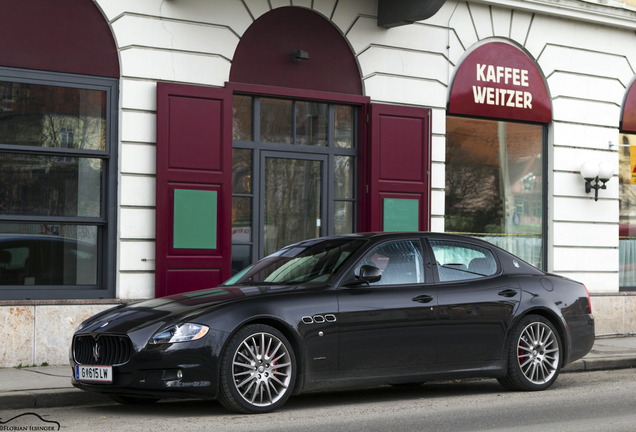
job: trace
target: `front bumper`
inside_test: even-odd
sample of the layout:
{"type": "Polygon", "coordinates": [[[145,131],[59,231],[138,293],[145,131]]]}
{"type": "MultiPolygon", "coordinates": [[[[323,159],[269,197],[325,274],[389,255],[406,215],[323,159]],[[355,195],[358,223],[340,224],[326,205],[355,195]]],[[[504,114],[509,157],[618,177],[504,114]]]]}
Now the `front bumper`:
{"type": "Polygon", "coordinates": [[[88,382],[78,380],[75,375],[75,367],[77,363],[71,348],[70,363],[73,369],[72,380],[72,385],[82,390],[107,394],[113,394],[162,398],[186,397],[207,398],[216,398],[218,391],[218,356],[214,351],[210,339],[200,341],[169,344],[151,345],[138,349],[133,350],[130,360],[123,364],[112,366],[112,383],[88,382]]]}

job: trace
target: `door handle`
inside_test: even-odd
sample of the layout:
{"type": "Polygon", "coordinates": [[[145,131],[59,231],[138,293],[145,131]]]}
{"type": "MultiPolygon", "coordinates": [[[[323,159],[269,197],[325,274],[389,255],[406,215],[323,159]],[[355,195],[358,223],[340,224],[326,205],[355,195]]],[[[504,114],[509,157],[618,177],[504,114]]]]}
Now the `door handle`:
{"type": "Polygon", "coordinates": [[[419,295],[421,296],[417,296],[412,299],[413,301],[423,303],[428,303],[432,301],[433,299],[434,298],[428,295],[419,295]]]}
{"type": "Polygon", "coordinates": [[[513,297],[517,295],[517,291],[512,289],[507,289],[498,293],[498,295],[505,297],[513,297]]]}

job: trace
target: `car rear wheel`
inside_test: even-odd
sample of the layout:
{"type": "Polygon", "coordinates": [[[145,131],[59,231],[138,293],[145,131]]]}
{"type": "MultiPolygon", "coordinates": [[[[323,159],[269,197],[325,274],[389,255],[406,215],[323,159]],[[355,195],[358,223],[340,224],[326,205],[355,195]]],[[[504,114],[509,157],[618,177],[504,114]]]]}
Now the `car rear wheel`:
{"type": "Polygon", "coordinates": [[[561,368],[561,343],[558,333],[552,323],[544,317],[536,315],[529,315],[521,319],[514,329],[508,352],[508,375],[498,380],[507,389],[531,391],[542,390],[549,388],[557,378],[561,368]]]}
{"type": "Polygon", "coordinates": [[[232,338],[225,349],[221,361],[219,402],[227,408],[233,411],[245,413],[263,413],[272,411],[283,405],[291,394],[295,382],[296,368],[294,353],[290,344],[283,334],[271,326],[257,324],[247,326],[238,331],[232,338]]]}

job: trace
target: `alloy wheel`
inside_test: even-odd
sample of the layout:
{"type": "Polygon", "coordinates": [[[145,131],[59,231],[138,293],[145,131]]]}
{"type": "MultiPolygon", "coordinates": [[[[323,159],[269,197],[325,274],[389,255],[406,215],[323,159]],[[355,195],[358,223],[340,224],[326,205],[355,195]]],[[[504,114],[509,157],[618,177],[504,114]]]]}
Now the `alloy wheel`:
{"type": "Polygon", "coordinates": [[[524,328],[518,340],[517,349],[517,359],[521,371],[527,380],[534,384],[544,384],[550,381],[557,372],[559,361],[559,346],[556,335],[550,327],[542,322],[532,322],[524,328]]]}
{"type": "Polygon", "coordinates": [[[287,393],[292,379],[292,359],[286,346],[279,338],[272,334],[264,332],[258,332],[250,335],[240,343],[233,357],[232,364],[232,377],[235,387],[243,399],[252,406],[266,407],[276,403],[287,393]]]}

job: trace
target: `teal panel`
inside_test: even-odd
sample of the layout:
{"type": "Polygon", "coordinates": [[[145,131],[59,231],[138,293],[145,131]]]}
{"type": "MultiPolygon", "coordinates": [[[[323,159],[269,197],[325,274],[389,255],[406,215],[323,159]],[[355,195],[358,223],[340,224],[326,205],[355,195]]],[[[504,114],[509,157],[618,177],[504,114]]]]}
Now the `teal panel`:
{"type": "Polygon", "coordinates": [[[188,190],[174,189],[174,205],[173,248],[178,249],[216,249],[217,245],[217,191],[188,190]]]}
{"type": "Polygon", "coordinates": [[[385,232],[392,231],[419,231],[419,200],[415,199],[393,199],[385,198],[383,202],[383,229],[385,232]]]}

